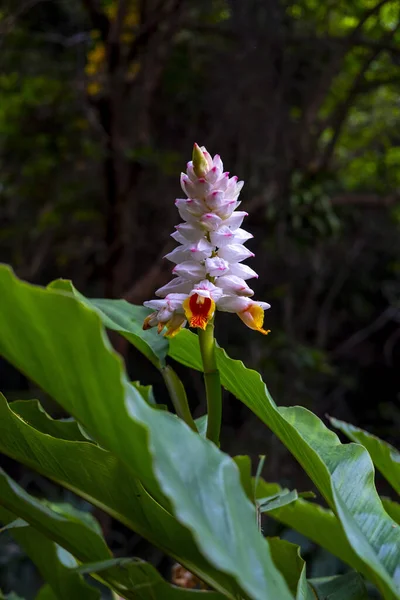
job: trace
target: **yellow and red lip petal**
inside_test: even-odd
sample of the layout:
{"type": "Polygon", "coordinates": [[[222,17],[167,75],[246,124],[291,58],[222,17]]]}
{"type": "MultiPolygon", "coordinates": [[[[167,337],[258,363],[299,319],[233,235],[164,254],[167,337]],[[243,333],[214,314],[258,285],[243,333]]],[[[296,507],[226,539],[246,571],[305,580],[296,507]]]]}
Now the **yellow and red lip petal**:
{"type": "Polygon", "coordinates": [[[205,329],[207,325],[213,317],[215,309],[215,302],[210,298],[204,297],[197,294],[193,294],[184,301],[183,305],[184,311],[190,327],[205,329]]]}
{"type": "Polygon", "coordinates": [[[267,335],[271,331],[263,329],[264,314],[264,310],[258,305],[255,303],[250,306],[244,311],[237,313],[246,326],[263,334],[263,335],[267,335]]]}

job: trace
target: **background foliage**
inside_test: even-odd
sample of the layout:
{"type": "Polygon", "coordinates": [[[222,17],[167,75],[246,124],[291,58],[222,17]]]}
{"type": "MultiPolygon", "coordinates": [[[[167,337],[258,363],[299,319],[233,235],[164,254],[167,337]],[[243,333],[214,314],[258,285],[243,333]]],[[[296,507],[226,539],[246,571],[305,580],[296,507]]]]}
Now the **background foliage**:
{"type": "MultiPolygon", "coordinates": [[[[235,356],[261,371],[279,405],[304,404],[322,417],[327,413],[367,429],[395,444],[400,422],[399,390],[400,334],[399,300],[400,282],[400,168],[400,10],[396,0],[327,1],[299,0],[2,0],[0,10],[0,257],[25,279],[43,284],[59,276],[72,279],[78,289],[90,296],[122,297],[139,304],[168,280],[170,267],[161,257],[173,247],[169,235],[177,221],[173,199],[181,194],[177,179],[196,141],[221,154],[228,170],[244,179],[243,208],[250,213],[246,224],[253,234],[254,267],[260,274],[255,293],[272,304],[266,322],[272,333],[264,340],[228,316],[218,317],[217,340],[235,356]]],[[[268,453],[264,471],[268,479],[310,490],[310,484],[282,447],[244,406],[226,394],[222,446],[231,453],[268,453]]],[[[133,379],[161,387],[161,381],[122,340],[112,340],[125,357],[133,379]]],[[[164,567],[163,556],[103,518],[104,526],[116,547],[137,543],[144,557],[164,567]]],[[[9,397],[36,396],[40,393],[1,362],[2,389],[9,397]]],[[[49,483],[3,462],[27,489],[47,494],[49,483]]],[[[200,378],[187,381],[195,414],[204,410],[200,378]]],[[[15,546],[8,543],[3,558],[21,567],[15,546]]],[[[324,575],[324,556],[314,554],[315,575],[324,575]]]]}

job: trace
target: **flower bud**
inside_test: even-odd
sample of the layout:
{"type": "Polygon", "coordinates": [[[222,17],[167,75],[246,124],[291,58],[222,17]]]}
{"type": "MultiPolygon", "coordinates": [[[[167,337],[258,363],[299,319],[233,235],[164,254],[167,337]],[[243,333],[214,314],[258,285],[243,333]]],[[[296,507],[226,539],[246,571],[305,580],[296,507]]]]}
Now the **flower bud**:
{"type": "Polygon", "coordinates": [[[203,152],[196,142],[193,148],[192,160],[194,173],[200,178],[204,178],[209,169],[209,166],[203,152]]]}

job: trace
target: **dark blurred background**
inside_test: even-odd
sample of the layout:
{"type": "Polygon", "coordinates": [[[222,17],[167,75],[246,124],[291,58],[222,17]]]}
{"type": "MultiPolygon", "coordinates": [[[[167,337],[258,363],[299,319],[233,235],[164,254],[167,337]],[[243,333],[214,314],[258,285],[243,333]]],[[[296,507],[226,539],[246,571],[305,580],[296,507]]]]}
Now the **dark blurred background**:
{"type": "MultiPolygon", "coordinates": [[[[302,404],[324,418],[326,413],[355,423],[396,444],[400,421],[400,29],[400,6],[396,0],[42,0],[0,0],[0,260],[11,264],[20,277],[42,285],[58,277],[71,278],[82,293],[142,303],[170,278],[171,265],[161,257],[174,247],[169,235],[179,220],[173,199],[182,196],[178,178],[190,157],[194,140],[222,156],[227,170],[245,180],[242,208],[250,213],[244,226],[256,237],[248,244],[257,256],[250,264],[261,274],[255,286],[257,298],[272,303],[265,320],[272,333],[266,338],[247,329],[235,315],[218,315],[217,339],[234,356],[261,371],[278,405],[302,404]]],[[[279,442],[234,398],[225,396],[223,447],[230,453],[266,454],[265,478],[309,490],[311,485],[279,442]]],[[[166,403],[165,392],[154,371],[121,341],[112,340],[125,358],[132,378],[154,384],[158,400],[166,403]]],[[[4,363],[0,363],[1,388],[8,398],[44,396],[4,363]]],[[[39,493],[61,495],[50,484],[3,459],[12,474],[39,493]]],[[[197,417],[204,409],[201,378],[184,376],[189,388],[191,405],[197,417]]],[[[133,553],[127,534],[108,521],[108,536],[122,541],[123,553],[133,553]]],[[[0,573],[9,573],[10,544],[0,540],[0,573]]],[[[160,564],[160,554],[139,542],[134,552],[160,564]]],[[[8,575],[2,576],[0,586],[9,586],[8,575]]]]}

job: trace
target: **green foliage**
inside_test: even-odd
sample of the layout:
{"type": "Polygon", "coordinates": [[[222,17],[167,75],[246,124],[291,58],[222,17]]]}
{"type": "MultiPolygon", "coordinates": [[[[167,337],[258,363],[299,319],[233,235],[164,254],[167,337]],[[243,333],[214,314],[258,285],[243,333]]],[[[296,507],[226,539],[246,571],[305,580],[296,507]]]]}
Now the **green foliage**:
{"type": "MultiPolygon", "coordinates": [[[[302,407],[277,408],[258,373],[245,368],[242,362],[230,360],[221,348],[217,353],[217,361],[221,376],[222,385],[247,405],[286,445],[308,474],[339,518],[347,539],[362,565],[357,567],[376,584],[388,598],[396,597],[398,585],[396,571],[399,562],[400,534],[397,527],[384,510],[373,483],[373,465],[367,451],[361,447],[341,445],[336,435],[329,431],[317,417],[302,407]]],[[[201,368],[195,336],[184,330],[177,341],[171,340],[170,356],[193,368],[201,368]]]]}
{"type": "MultiPolygon", "coordinates": [[[[137,308],[117,301],[89,301],[65,284],[42,289],[19,282],[7,268],[0,269],[0,286],[7,317],[0,318],[0,353],[34,379],[66,409],[103,447],[88,440],[74,421],[53,421],[36,402],[0,403],[0,450],[85,497],[169,553],[226,597],[235,599],[238,593],[256,599],[295,597],[299,600],[308,600],[331,592],[346,600],[364,599],[366,593],[361,579],[353,575],[347,580],[331,579],[306,582],[304,565],[297,547],[278,540],[263,541],[256,528],[256,507],[248,499],[253,498],[247,457],[237,457],[236,464],[207,440],[191,430],[174,415],[154,409],[142,395],[143,385],[133,386],[127,381],[120,362],[105,339],[100,320],[125,334],[151,361],[155,350],[146,332],[140,333],[137,308]],[[24,332],[23,338],[14,337],[15,327],[24,332]]],[[[249,406],[277,434],[308,473],[337,516],[287,491],[258,479],[256,486],[257,509],[299,530],[341,558],[377,585],[386,600],[400,597],[395,572],[399,559],[399,529],[384,510],[372,483],[372,464],[365,449],[356,445],[341,445],[337,437],[304,408],[276,408],[259,376],[218,349],[217,358],[223,385],[249,406]]],[[[71,585],[83,585],[80,575],[88,572],[127,598],[146,597],[173,597],[173,589],[159,577],[151,566],[113,558],[94,522],[75,510],[34,499],[3,473],[0,482],[0,503],[8,512],[1,518],[24,543],[38,532],[53,553],[56,543],[69,553],[73,562],[71,585]]],[[[170,342],[169,354],[184,364],[199,369],[201,364],[195,335],[185,331],[170,342]]],[[[45,575],[53,591],[59,583],[45,575]]],[[[60,568],[51,570],[54,577],[65,572],[60,568]]],[[[47,587],[40,594],[50,594],[47,587]]]]}
{"type": "Polygon", "coordinates": [[[373,435],[361,429],[339,420],[332,418],[330,420],[331,424],[342,432],[352,441],[362,444],[368,451],[376,467],[392,486],[395,491],[400,495],[400,453],[394,447],[373,435]]]}
{"type": "Polygon", "coordinates": [[[29,375],[83,424],[86,430],[124,463],[133,477],[138,477],[148,492],[163,509],[174,516],[195,538],[196,545],[210,566],[203,571],[196,565],[189,565],[208,582],[232,598],[240,591],[254,598],[291,598],[285,582],[269,556],[268,545],[257,531],[254,506],[249,503],[241,487],[237,469],[233,461],[171,414],[153,409],[128,382],[123,372],[121,362],[106,342],[98,315],[77,299],[62,292],[37,288],[19,282],[7,268],[1,270],[1,287],[7,308],[7,320],[0,319],[1,338],[0,353],[29,375]],[[15,346],[13,314],[20,328],[24,314],[24,349],[15,346]],[[215,518],[223,506],[224,519],[215,518]],[[51,373],[45,366],[52,363],[51,373]],[[180,451],[175,445],[179,439],[180,451]],[[37,361],[38,351],[42,359],[37,361]]]}

